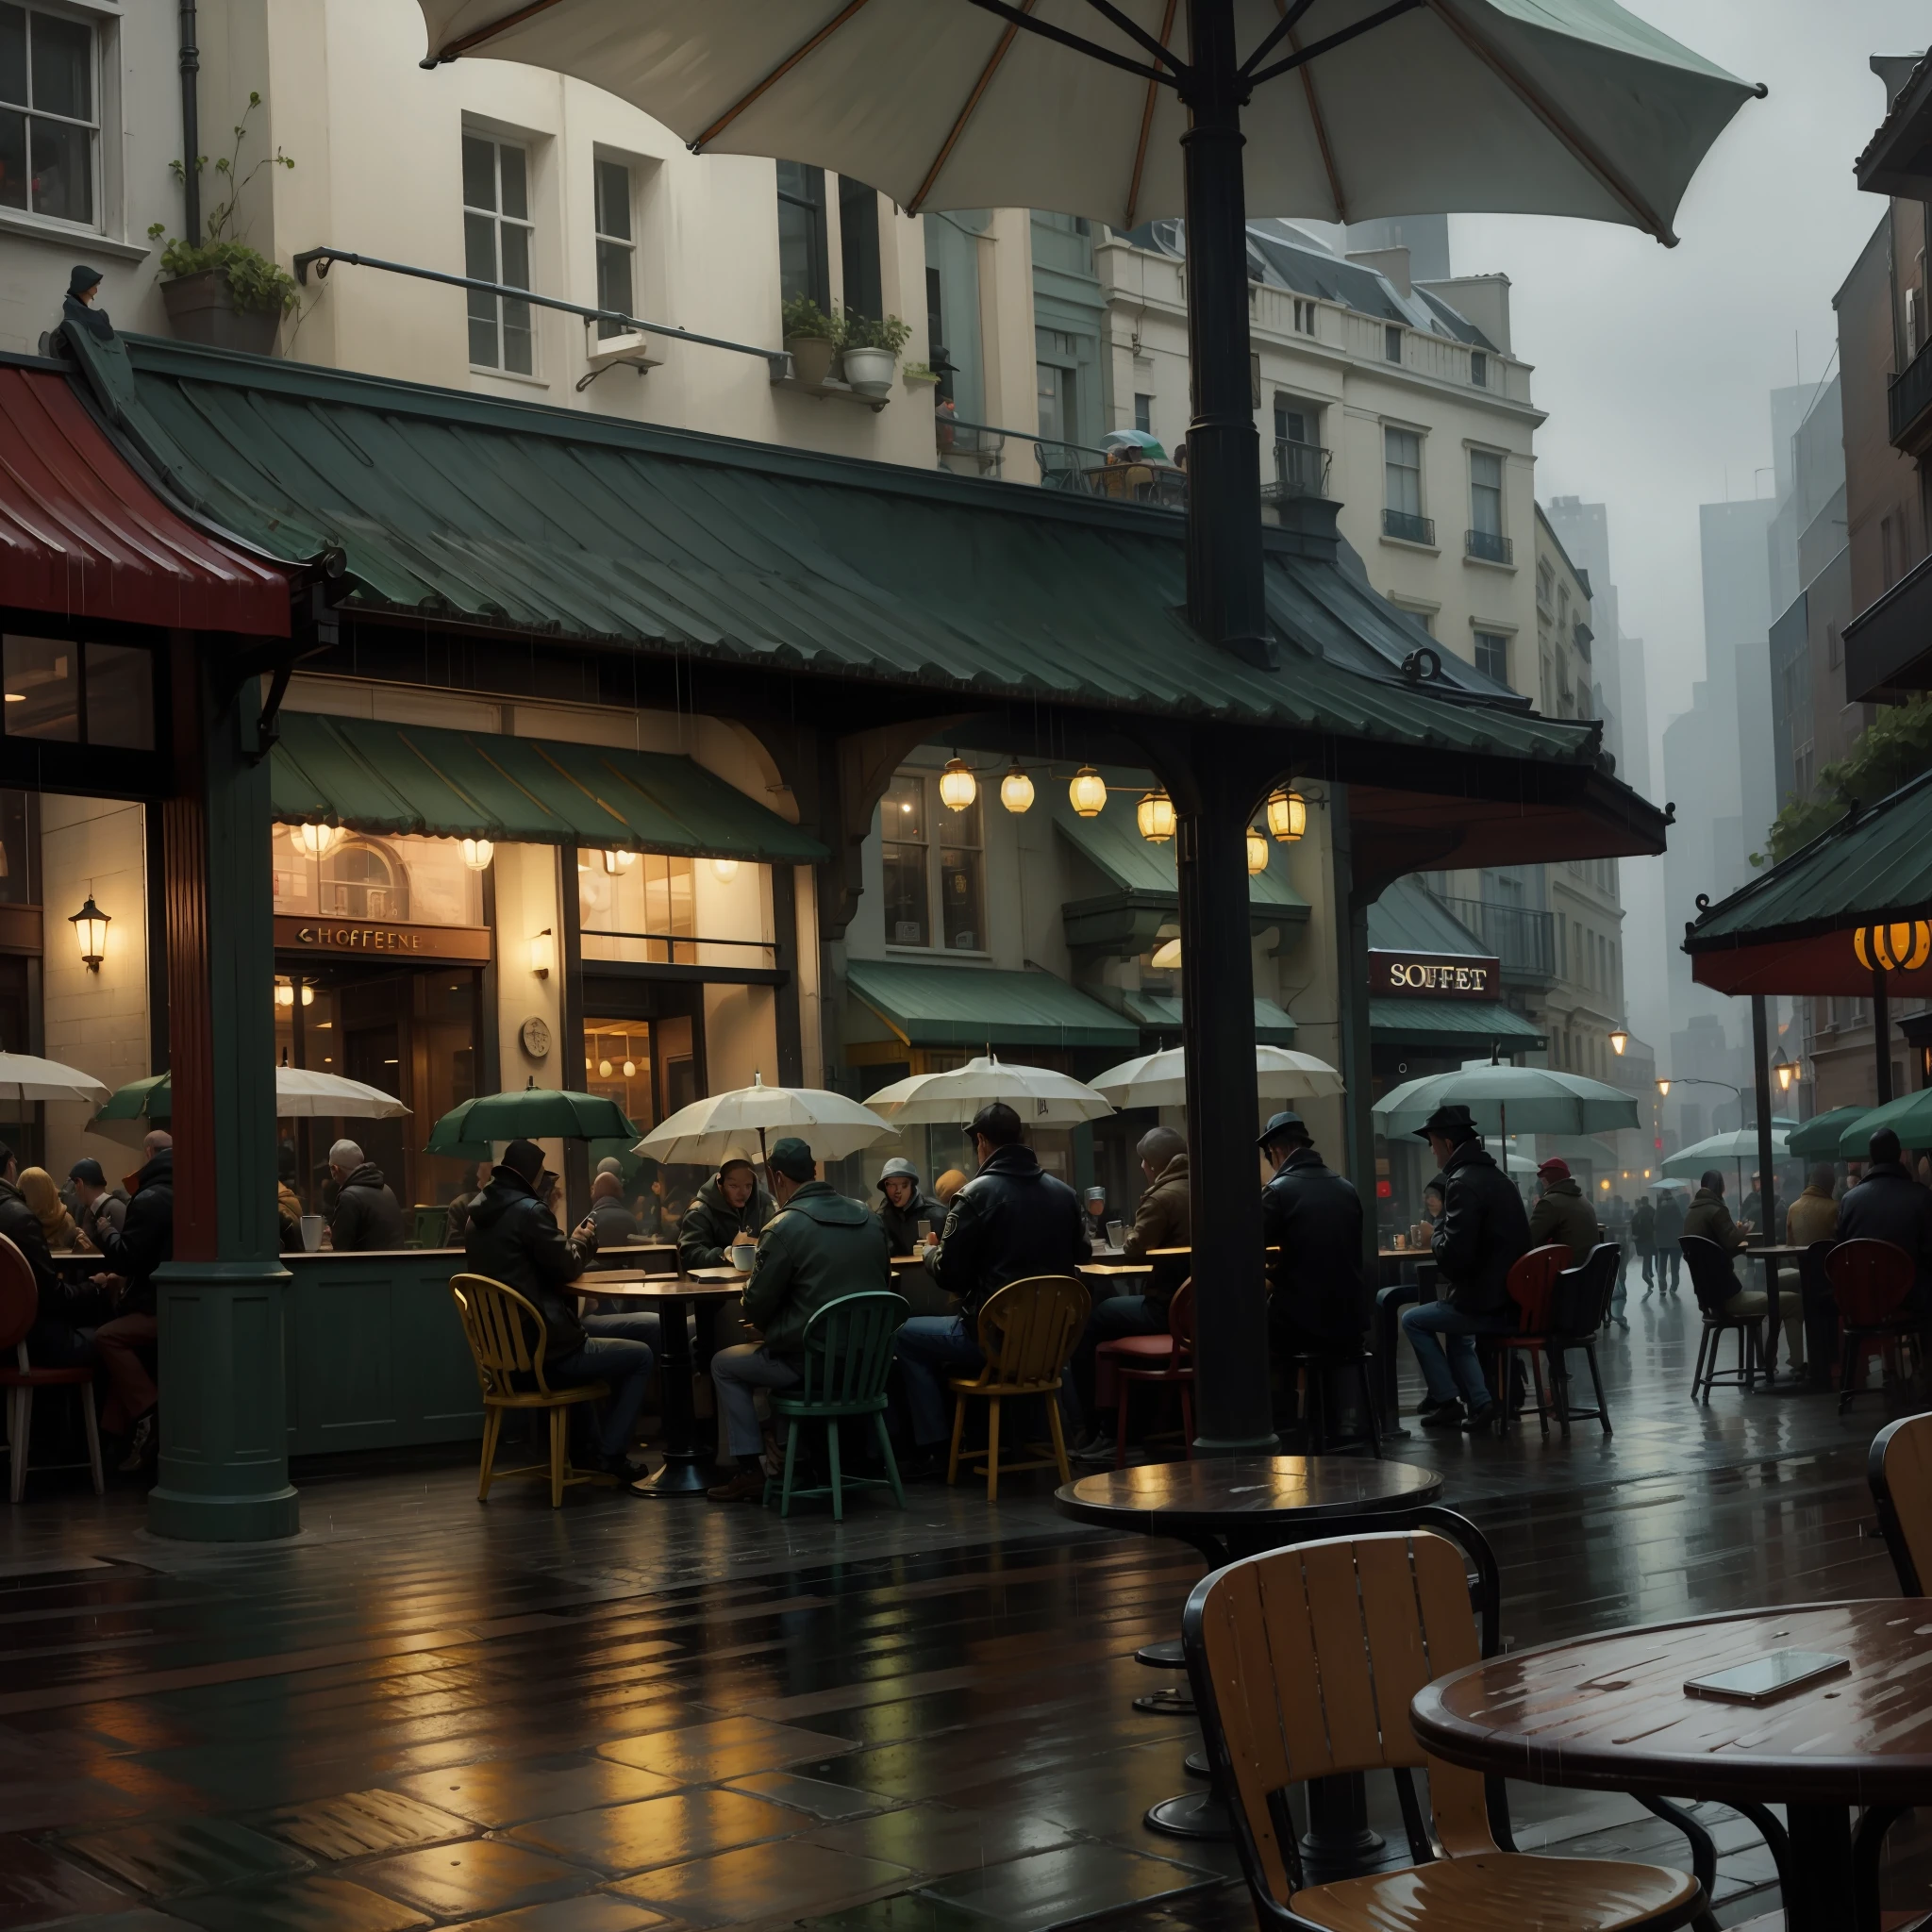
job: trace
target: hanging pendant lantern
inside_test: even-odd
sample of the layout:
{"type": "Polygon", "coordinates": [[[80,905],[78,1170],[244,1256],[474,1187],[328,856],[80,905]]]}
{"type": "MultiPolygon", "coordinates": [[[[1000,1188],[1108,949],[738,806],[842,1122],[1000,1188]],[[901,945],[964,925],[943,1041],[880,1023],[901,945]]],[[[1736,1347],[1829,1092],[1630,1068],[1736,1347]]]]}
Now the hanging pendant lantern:
{"type": "Polygon", "coordinates": [[[952,811],[961,811],[972,806],[977,795],[977,783],[970,768],[956,755],[944,767],[939,782],[941,801],[952,811]]]}
{"type": "Polygon", "coordinates": [[[1157,844],[1165,843],[1173,838],[1175,830],[1176,816],[1172,799],[1163,788],[1145,793],[1139,802],[1136,810],[1137,824],[1143,841],[1157,844]]]}
{"type": "Polygon", "coordinates": [[[1033,780],[1021,769],[1016,757],[1011,766],[1003,778],[1000,787],[1000,801],[1008,813],[1023,814],[1029,809],[1034,802],[1035,791],[1033,780]]]}
{"type": "Polygon", "coordinates": [[[1100,774],[1090,765],[1083,765],[1070,783],[1069,791],[1070,802],[1076,814],[1084,818],[1091,818],[1098,815],[1105,807],[1107,795],[1106,782],[1100,774]]]}
{"type": "Polygon", "coordinates": [[[1854,952],[1860,965],[1870,970],[1914,973],[1932,961],[1932,922],[1919,921],[1874,924],[1854,930],[1854,952]]]}
{"type": "Polygon", "coordinates": [[[1295,842],[1305,835],[1307,821],[1307,802],[1300,793],[1292,790],[1284,789],[1275,791],[1267,801],[1266,814],[1269,832],[1280,842],[1295,842]]]}

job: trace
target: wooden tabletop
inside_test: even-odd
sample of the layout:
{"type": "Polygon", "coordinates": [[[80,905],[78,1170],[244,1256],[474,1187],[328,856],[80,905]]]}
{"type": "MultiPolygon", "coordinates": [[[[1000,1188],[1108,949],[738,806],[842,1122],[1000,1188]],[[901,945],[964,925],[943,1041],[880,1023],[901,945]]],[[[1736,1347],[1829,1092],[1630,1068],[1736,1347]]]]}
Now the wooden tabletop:
{"type": "Polygon", "coordinates": [[[1491,1659],[1428,1684],[1410,1707],[1416,1735],[1429,1751],[1455,1764],[1544,1784],[1730,1802],[1734,1798],[1803,1804],[1924,1804],[1932,1794],[1932,1599],[1890,1599],[1737,1614],[1614,1632],[1491,1659]],[[1761,1707],[1688,1696],[1684,1680],[1758,1658],[1784,1647],[1850,1657],[1853,1668],[1761,1707]]]}
{"type": "Polygon", "coordinates": [[[1121,1277],[1143,1277],[1152,1275],[1155,1270],[1151,1261],[1138,1262],[1110,1261],[1081,1264],[1076,1271],[1082,1275],[1103,1278],[1121,1277]]]}
{"type": "Polygon", "coordinates": [[[1304,1523],[1427,1505],[1440,1495],[1443,1478],[1432,1470],[1400,1461],[1334,1456],[1208,1457],[1112,1470],[1086,1476],[1055,1491],[1055,1502],[1063,1513],[1085,1522],[1147,1534],[1176,1534],[1187,1528],[1214,1534],[1261,1527],[1270,1518],[1304,1523]]]}
{"type": "Polygon", "coordinates": [[[750,1279],[749,1274],[727,1264],[717,1266],[696,1268],[689,1271],[688,1284],[695,1288],[723,1285],[741,1287],[750,1279]]]}
{"type": "Polygon", "coordinates": [[[699,1271],[699,1275],[723,1273],[726,1279],[685,1278],[671,1274],[646,1274],[641,1272],[620,1271],[608,1274],[587,1274],[570,1285],[570,1292],[580,1295],[610,1294],[627,1299],[672,1299],[683,1297],[720,1296],[741,1292],[748,1277],[727,1271],[699,1271]]]}

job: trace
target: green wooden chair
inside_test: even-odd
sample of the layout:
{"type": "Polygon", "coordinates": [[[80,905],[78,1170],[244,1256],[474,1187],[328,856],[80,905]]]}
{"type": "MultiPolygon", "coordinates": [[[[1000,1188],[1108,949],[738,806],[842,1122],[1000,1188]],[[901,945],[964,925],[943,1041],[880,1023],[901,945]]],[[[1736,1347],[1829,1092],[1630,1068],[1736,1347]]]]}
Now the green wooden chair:
{"type": "MultiPolygon", "coordinates": [[[[897,1507],[905,1507],[903,1488],[885,1424],[886,1383],[893,1357],[893,1338],[909,1312],[908,1302],[896,1292],[870,1291],[839,1297],[814,1312],[804,1330],[804,1379],[798,1392],[773,1396],[772,1410],[790,1421],[780,1493],[780,1516],[788,1516],[794,1498],[830,1495],[835,1522],[842,1522],[842,1489],[881,1486],[880,1479],[848,1477],[841,1471],[838,1423],[845,1417],[869,1416],[897,1507]],[[824,1424],[830,1485],[799,1490],[793,1486],[796,1453],[802,1424],[814,1420],[824,1424]]],[[[763,1500],[769,1506],[774,1480],[768,1477],[763,1500]]]]}

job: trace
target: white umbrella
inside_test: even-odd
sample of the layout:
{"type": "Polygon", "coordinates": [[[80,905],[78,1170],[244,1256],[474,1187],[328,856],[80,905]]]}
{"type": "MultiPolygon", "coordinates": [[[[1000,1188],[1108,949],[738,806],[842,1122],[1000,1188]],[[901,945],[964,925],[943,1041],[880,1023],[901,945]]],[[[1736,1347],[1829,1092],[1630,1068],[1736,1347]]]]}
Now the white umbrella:
{"type": "Polygon", "coordinates": [[[1507,1132],[1509,1120],[1524,1132],[1587,1135],[1640,1125],[1635,1096],[1601,1082],[1559,1071],[1478,1059],[1466,1062],[1457,1073],[1423,1076],[1391,1090],[1374,1108],[1377,1131],[1390,1136],[1419,1131],[1440,1106],[1465,1104],[1483,1133],[1507,1132]]]}
{"type": "Polygon", "coordinates": [[[697,1164],[714,1161],[743,1146],[755,1133],[764,1153],[766,1134],[793,1135],[807,1141],[818,1160],[839,1159],[890,1135],[894,1129],[866,1107],[829,1091],[766,1086],[756,1073],[753,1085],[697,1100],[671,1115],[636,1144],[632,1152],[666,1162],[697,1164]]]}
{"type": "Polygon", "coordinates": [[[375,1088],[341,1075],[281,1065],[275,1070],[275,1109],[277,1118],[325,1118],[341,1117],[384,1119],[407,1117],[411,1112],[399,1099],[375,1088]]]}
{"type": "MultiPolygon", "coordinates": [[[[1662,1162],[1661,1171],[1665,1176],[1695,1179],[1719,1161],[1740,1163],[1745,1159],[1757,1160],[1759,1146],[1756,1124],[1709,1136],[1676,1152],[1662,1162]]],[[[1774,1161],[1789,1158],[1788,1136],[1800,1123],[1774,1116],[1772,1124],[1771,1147],[1774,1161]]]]}
{"type": "Polygon", "coordinates": [[[1115,1112],[1113,1103],[1091,1087],[1054,1070],[1004,1062],[988,1054],[948,1072],[911,1076],[868,1095],[866,1105],[890,1118],[894,1128],[918,1124],[967,1124],[984,1107],[1000,1101],[1012,1107],[1027,1125],[1065,1125],[1104,1118],[1115,1112]]]}
{"type": "Polygon", "coordinates": [[[41,1058],[0,1051],[0,1099],[20,1102],[53,1101],[82,1101],[97,1108],[108,1099],[111,1090],[103,1082],[75,1068],[41,1058]]]}
{"type": "MultiPolygon", "coordinates": [[[[1121,1108],[1186,1105],[1184,1057],[1180,1048],[1170,1048],[1125,1061],[1094,1077],[1091,1087],[1121,1108]]],[[[1339,1072],[1312,1055],[1268,1044],[1256,1044],[1257,1097],[1269,1100],[1309,1099],[1338,1096],[1345,1091],[1339,1072]]]]}
{"type": "MultiPolygon", "coordinates": [[[[421,0],[431,59],[476,56],[557,69],[622,96],[669,126],[695,150],[791,158],[870,183],[908,210],[1041,207],[1124,227],[1184,211],[1182,139],[1190,118],[1170,69],[1194,59],[1184,9],[1166,0],[1113,0],[1138,37],[1110,23],[1092,0],[1042,0],[1000,13],[962,0],[421,0]],[[1174,56],[1161,74],[1149,59],[1162,46],[1174,56]]],[[[1251,60],[1243,165],[1249,211],[1338,223],[1445,211],[1528,212],[1586,217],[1637,226],[1668,241],[1677,203],[1707,149],[1754,90],[1608,0],[1440,0],[1397,14],[1381,0],[1326,0],[1307,12],[1269,0],[1233,0],[1234,58],[1251,60]]]]}

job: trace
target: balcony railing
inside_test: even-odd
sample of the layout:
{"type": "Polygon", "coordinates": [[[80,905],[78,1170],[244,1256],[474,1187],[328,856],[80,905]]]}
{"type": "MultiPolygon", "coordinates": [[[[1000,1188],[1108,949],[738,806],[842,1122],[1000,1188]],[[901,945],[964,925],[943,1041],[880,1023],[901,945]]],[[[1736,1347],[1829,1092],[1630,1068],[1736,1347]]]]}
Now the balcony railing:
{"type": "Polygon", "coordinates": [[[1471,558],[1507,565],[1513,564],[1513,545],[1511,540],[1499,533],[1473,529],[1466,532],[1466,555],[1471,558]]]}
{"type": "Polygon", "coordinates": [[[1323,446],[1289,439],[1276,439],[1274,442],[1275,495],[1280,496],[1326,496],[1332,451],[1323,446]]]}
{"type": "Polygon", "coordinates": [[[1890,441],[1896,446],[1917,448],[1925,443],[1929,426],[1925,420],[1932,408],[1932,341],[1928,341],[1890,383],[1888,392],[1890,441]]]}
{"type": "Polygon", "coordinates": [[[1548,979],[1554,977],[1554,921],[1550,912],[1457,896],[1437,895],[1440,902],[1500,959],[1504,973],[1548,979]]]}
{"type": "Polygon", "coordinates": [[[1383,510],[1383,533],[1390,538],[1433,547],[1435,543],[1435,526],[1432,519],[1391,508],[1383,510]]]}

